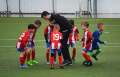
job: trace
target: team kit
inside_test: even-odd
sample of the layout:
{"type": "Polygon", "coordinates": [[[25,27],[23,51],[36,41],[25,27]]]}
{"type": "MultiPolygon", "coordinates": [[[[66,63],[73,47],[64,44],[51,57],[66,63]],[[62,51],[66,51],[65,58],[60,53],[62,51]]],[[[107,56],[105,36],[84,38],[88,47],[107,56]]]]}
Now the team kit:
{"type": "MultiPolygon", "coordinates": [[[[56,67],[63,69],[64,69],[65,66],[75,64],[77,52],[77,46],[76,48],[77,42],[81,42],[82,49],[79,49],[80,52],[81,50],[82,55],[85,60],[83,61],[83,65],[87,67],[89,67],[93,65],[93,63],[92,58],[96,60],[98,60],[98,56],[101,51],[99,44],[105,44],[105,42],[100,40],[100,37],[102,33],[104,30],[104,24],[102,23],[97,23],[96,28],[97,29],[93,32],[92,33],[89,27],[90,26],[88,22],[86,21],[82,21],[80,25],[82,30],[83,30],[83,35],[81,36],[79,35],[79,31],[77,27],[74,22],[74,20],[70,19],[67,20],[71,26],[67,40],[67,42],[65,42],[67,46],[67,48],[71,48],[72,52],[71,57],[70,55],[71,62],[69,63],[63,62],[65,61],[63,56],[63,52],[65,51],[61,50],[64,48],[64,44],[63,41],[65,38],[64,33],[66,32],[62,32],[61,29],[62,27],[60,26],[59,21],[57,21],[58,23],[54,23],[54,21],[50,19],[49,18],[49,22],[47,19],[48,24],[45,28],[44,31],[44,35],[46,46],[46,55],[45,53],[46,60],[46,64],[49,65],[50,69],[54,69],[56,67]],[[58,57],[58,62],[57,60],[58,57]]],[[[35,39],[36,33],[38,29],[41,25],[41,21],[39,20],[35,20],[33,24],[29,24],[26,30],[20,34],[20,35],[16,43],[16,48],[19,53],[20,51],[19,60],[19,64],[21,69],[27,68],[31,66],[40,63],[36,60],[35,55],[35,39]]],[[[48,17],[50,17],[49,14],[48,17]]]]}

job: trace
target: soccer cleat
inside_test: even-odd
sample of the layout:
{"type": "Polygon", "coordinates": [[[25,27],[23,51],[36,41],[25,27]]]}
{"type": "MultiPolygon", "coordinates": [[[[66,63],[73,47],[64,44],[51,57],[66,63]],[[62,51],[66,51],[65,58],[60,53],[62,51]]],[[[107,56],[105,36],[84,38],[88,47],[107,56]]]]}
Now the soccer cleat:
{"type": "Polygon", "coordinates": [[[46,62],[47,65],[51,63],[50,62],[46,62]]]}
{"type": "Polygon", "coordinates": [[[19,66],[21,67],[19,68],[24,69],[29,67],[25,64],[19,66]]]}
{"type": "Polygon", "coordinates": [[[94,55],[91,56],[97,61],[99,59],[94,55]]]}
{"type": "Polygon", "coordinates": [[[70,61],[65,62],[63,65],[66,66],[72,65],[72,62],[70,61]]]}
{"type": "Polygon", "coordinates": [[[87,66],[92,66],[92,62],[90,61],[88,61],[87,64],[87,66]]]}
{"type": "Polygon", "coordinates": [[[38,64],[39,62],[36,60],[32,60],[33,65],[34,64],[38,64]]]}
{"type": "Polygon", "coordinates": [[[86,66],[87,65],[87,61],[84,61],[83,64],[84,65],[86,66]]]}
{"type": "Polygon", "coordinates": [[[34,65],[33,64],[32,61],[27,61],[27,65],[30,66],[34,65]]]}

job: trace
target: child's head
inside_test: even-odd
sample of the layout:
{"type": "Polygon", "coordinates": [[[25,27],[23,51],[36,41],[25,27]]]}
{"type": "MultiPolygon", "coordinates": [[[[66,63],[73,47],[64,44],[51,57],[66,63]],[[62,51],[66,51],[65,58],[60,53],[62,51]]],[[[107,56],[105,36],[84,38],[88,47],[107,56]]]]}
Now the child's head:
{"type": "Polygon", "coordinates": [[[36,27],[40,27],[41,25],[41,21],[39,20],[35,20],[34,23],[36,27]]]}
{"type": "Polygon", "coordinates": [[[69,22],[73,27],[74,25],[74,20],[70,19],[69,22]]]}
{"type": "Polygon", "coordinates": [[[97,27],[100,31],[103,31],[104,29],[104,24],[103,23],[99,23],[98,22],[97,27]]]}
{"type": "Polygon", "coordinates": [[[28,29],[30,32],[34,32],[35,28],[34,24],[30,24],[28,25],[28,29]]]}
{"type": "Polygon", "coordinates": [[[60,30],[60,26],[57,24],[55,24],[53,30],[54,31],[55,31],[59,32],[60,30]]]}
{"type": "Polygon", "coordinates": [[[87,30],[85,29],[89,28],[89,23],[87,21],[83,21],[81,24],[83,30],[87,30]]]}

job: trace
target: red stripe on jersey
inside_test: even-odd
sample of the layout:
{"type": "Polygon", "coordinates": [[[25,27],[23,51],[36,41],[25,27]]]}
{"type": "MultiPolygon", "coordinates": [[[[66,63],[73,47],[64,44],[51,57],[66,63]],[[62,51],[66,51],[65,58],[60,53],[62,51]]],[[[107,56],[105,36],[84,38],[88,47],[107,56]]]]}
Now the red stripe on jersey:
{"type": "Polygon", "coordinates": [[[87,31],[84,31],[84,34],[82,40],[82,47],[85,48],[90,49],[92,44],[92,32],[88,31],[90,30],[85,30],[87,31]]]}

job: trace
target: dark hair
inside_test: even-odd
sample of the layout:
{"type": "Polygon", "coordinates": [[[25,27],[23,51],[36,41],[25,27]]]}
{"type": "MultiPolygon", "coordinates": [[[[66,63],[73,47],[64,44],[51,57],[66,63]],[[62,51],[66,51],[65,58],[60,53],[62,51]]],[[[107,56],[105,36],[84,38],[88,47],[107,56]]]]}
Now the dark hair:
{"type": "Polygon", "coordinates": [[[98,23],[97,26],[104,25],[103,23],[98,23]]]}
{"type": "Polygon", "coordinates": [[[28,29],[35,29],[35,28],[34,24],[29,24],[28,27],[28,29]]]}
{"type": "Polygon", "coordinates": [[[35,23],[36,24],[40,24],[41,26],[41,21],[39,20],[35,20],[34,24],[35,23]]]}
{"type": "Polygon", "coordinates": [[[45,11],[44,10],[41,14],[41,18],[43,18],[43,16],[46,16],[50,14],[49,12],[45,11]]]}
{"type": "Polygon", "coordinates": [[[88,28],[89,27],[89,23],[86,21],[84,21],[80,24],[86,26],[88,28]]]}
{"type": "Polygon", "coordinates": [[[74,20],[70,19],[69,22],[71,25],[74,25],[74,20]]]}

